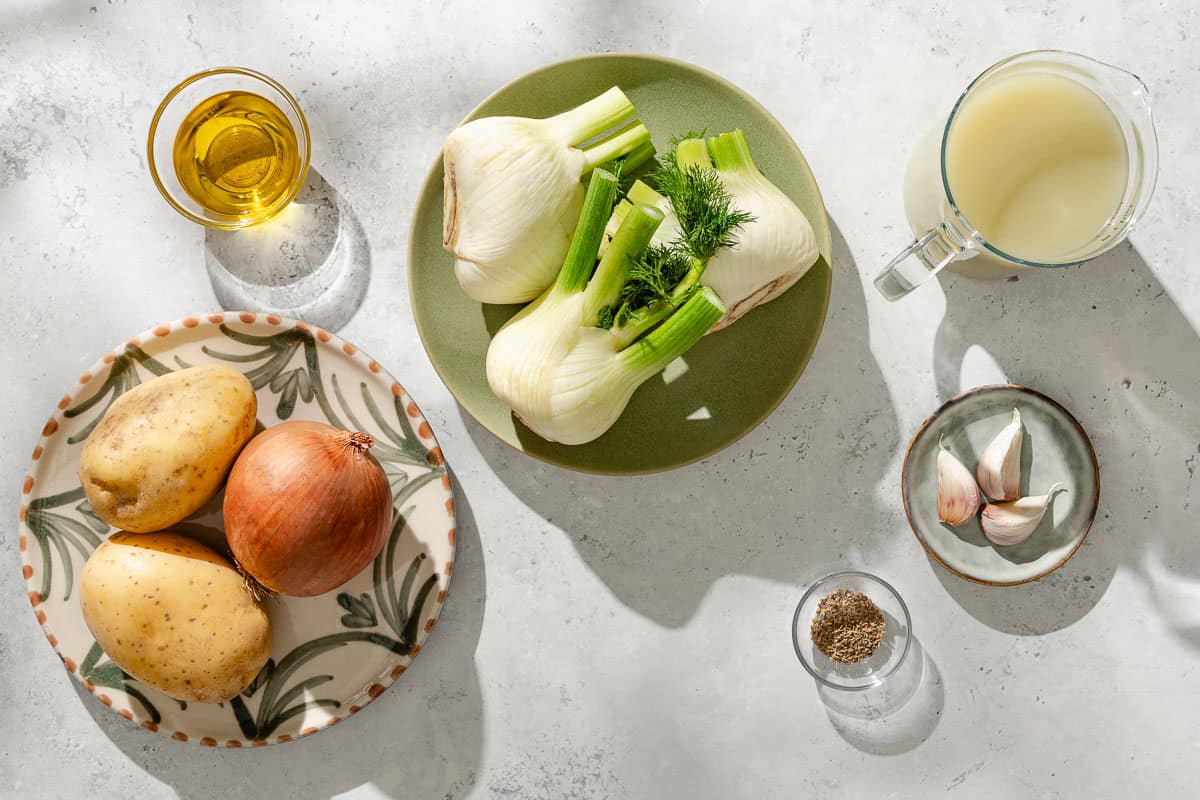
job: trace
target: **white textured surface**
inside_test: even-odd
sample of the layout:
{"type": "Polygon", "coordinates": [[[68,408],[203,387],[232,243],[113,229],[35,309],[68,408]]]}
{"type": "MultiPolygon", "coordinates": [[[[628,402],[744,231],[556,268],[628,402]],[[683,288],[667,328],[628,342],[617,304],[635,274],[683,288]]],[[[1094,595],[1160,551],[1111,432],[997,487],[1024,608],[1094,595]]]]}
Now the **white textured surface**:
{"type": "Polygon", "coordinates": [[[0,430],[0,519],[16,520],[20,481],[37,431],[68,383],[108,347],[153,324],[216,306],[205,270],[203,233],[160,201],[145,170],[144,137],[154,105],[175,81],[201,68],[235,62],[259,68],[293,88],[314,123],[314,163],[360,217],[372,254],[368,298],[343,333],[399,375],[433,422],[462,487],[461,556],[442,623],[409,674],[350,722],[300,742],[248,752],[218,752],[175,743],[131,726],[73,687],[28,611],[11,522],[0,541],[0,599],[8,610],[0,634],[0,795],[19,797],[900,797],[1192,796],[1200,739],[1200,556],[1200,333],[1200,274],[1193,255],[1200,232],[1200,19],[1190,2],[686,3],[525,4],[397,3],[373,10],[332,3],[132,5],[8,2],[0,12],[0,336],[0,371],[13,388],[0,430]],[[651,51],[692,60],[745,87],[776,114],[808,154],[836,224],[834,293],[824,337],[802,381],[765,425],[725,453],[678,472],[640,480],[589,478],[546,467],[507,450],[461,414],[425,359],[412,324],[403,272],[408,220],[419,184],[445,133],[471,106],[506,80],[558,58],[605,50],[651,51]],[[1152,213],[1127,246],[1087,267],[982,284],[951,276],[895,307],[876,297],[868,276],[907,239],[899,195],[904,161],[916,139],[973,74],[1008,53],[1040,47],[1072,48],[1138,71],[1156,95],[1163,170],[1152,213]],[[1003,377],[1041,389],[1070,407],[1091,432],[1104,469],[1100,516],[1086,545],[1064,570],[1031,587],[996,591],[965,585],[930,565],[908,531],[899,506],[898,471],[907,439],[928,412],[958,388],[1003,377]],[[791,650],[789,619],[806,579],[843,564],[872,570],[892,581],[911,605],[915,631],[940,674],[918,709],[873,725],[835,724],[791,650]]]}

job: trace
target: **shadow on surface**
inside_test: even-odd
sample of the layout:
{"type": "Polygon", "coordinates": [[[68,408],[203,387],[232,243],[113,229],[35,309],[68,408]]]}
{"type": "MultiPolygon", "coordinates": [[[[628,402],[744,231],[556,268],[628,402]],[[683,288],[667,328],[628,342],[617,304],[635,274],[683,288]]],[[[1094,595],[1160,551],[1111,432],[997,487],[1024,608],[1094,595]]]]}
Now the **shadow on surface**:
{"type": "Polygon", "coordinates": [[[223,309],[276,313],[308,322],[335,332],[351,319],[365,297],[370,275],[370,248],[363,228],[352,208],[315,168],[310,168],[305,184],[293,202],[267,222],[239,231],[207,229],[205,238],[206,264],[213,290],[223,309]]]}
{"type": "Polygon", "coordinates": [[[1101,465],[1101,504],[1089,537],[1073,558],[1058,571],[1033,584],[999,590],[967,583],[930,564],[949,594],[968,612],[993,628],[1010,633],[1035,634],[1061,629],[1083,617],[1104,595],[1119,565],[1132,569],[1148,584],[1157,607],[1174,632],[1200,648],[1200,569],[1194,555],[1195,516],[1189,510],[1191,485],[1200,457],[1200,337],[1131,243],[1125,242],[1109,254],[1076,268],[1023,271],[1006,281],[976,281],[953,275],[942,278],[948,306],[935,340],[933,367],[942,401],[961,391],[959,374],[967,349],[976,344],[986,349],[1012,382],[1041,390],[1065,405],[1089,433],[1101,465]]]}
{"type": "Polygon", "coordinates": [[[1041,635],[1066,628],[1086,616],[1103,595],[1115,569],[1098,563],[1097,548],[1088,548],[1086,543],[1067,564],[1045,577],[1029,583],[1008,587],[996,587],[977,584],[957,577],[929,558],[929,565],[948,594],[966,611],[982,623],[1002,632],[1021,635],[1041,635]]]}
{"type": "Polygon", "coordinates": [[[536,461],[500,442],[460,409],[467,431],[498,476],[523,502],[569,536],[583,559],[625,605],[663,625],[684,625],[712,584],[725,574],[757,575],[799,586],[810,564],[860,565],[880,558],[881,548],[913,546],[896,536],[883,543],[873,532],[904,525],[896,503],[882,503],[872,489],[885,477],[898,443],[897,422],[887,387],[869,347],[865,303],[861,284],[844,239],[834,225],[832,263],[835,272],[828,317],[813,359],[786,399],[760,427],[718,455],[674,471],[630,478],[595,476],[571,472],[536,461]]]}
{"type": "Polygon", "coordinates": [[[944,689],[942,677],[937,665],[914,635],[910,652],[901,667],[882,686],[859,692],[845,692],[818,685],[818,693],[832,726],[843,739],[860,751],[875,755],[895,755],[908,752],[927,740],[939,723],[944,705],[944,689]]]}
{"type": "Polygon", "coordinates": [[[333,727],[289,743],[235,751],[176,743],[127,723],[72,681],[100,728],[135,764],[174,789],[181,798],[255,798],[269,795],[329,797],[369,783],[382,796],[457,798],[465,796],[474,783],[482,757],[483,713],[480,686],[475,666],[475,652],[483,623],[486,587],[485,571],[476,523],[466,496],[455,480],[458,546],[452,584],[437,627],[409,669],[384,693],[352,717],[333,727]]]}

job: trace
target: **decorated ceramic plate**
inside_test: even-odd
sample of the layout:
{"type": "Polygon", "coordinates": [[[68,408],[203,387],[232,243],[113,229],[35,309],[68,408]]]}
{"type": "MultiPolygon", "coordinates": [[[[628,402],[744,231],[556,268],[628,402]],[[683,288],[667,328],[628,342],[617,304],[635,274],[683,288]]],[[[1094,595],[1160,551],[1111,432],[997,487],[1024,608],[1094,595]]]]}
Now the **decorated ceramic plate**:
{"type": "Polygon", "coordinates": [[[1063,406],[1041,393],[1020,386],[998,385],[975,388],[952,399],[927,419],[912,440],[903,467],[902,488],[905,510],[917,539],[935,561],[958,576],[986,585],[1005,586],[1020,584],[1041,578],[1063,565],[1083,543],[1096,514],[1099,497],[1099,467],[1090,440],[1080,424],[1063,406]],[[938,521],[936,463],[939,439],[974,474],[978,457],[991,439],[1011,421],[1013,408],[1020,410],[1023,427],[1021,484],[1023,496],[1043,495],[1052,484],[1061,481],[1067,491],[1058,494],[1036,530],[1021,544],[996,547],[984,535],[977,518],[956,528],[938,521]]]}
{"type": "MultiPolygon", "coordinates": [[[[404,672],[433,628],[445,598],[455,554],[454,498],[443,458],[429,426],[410,396],[380,365],[352,345],[323,330],[277,316],[242,313],[191,317],[152,329],[109,352],[70,388],[43,429],[21,490],[19,547],[31,605],[48,639],[71,674],[117,714],[176,740],[211,746],[239,747],[284,742],[317,732],[358,711],[404,672]],[[117,396],[142,382],[171,371],[207,363],[227,364],[245,373],[257,392],[259,422],[267,428],[284,420],[314,420],[371,434],[377,442],[372,450],[390,479],[397,521],[384,548],[371,566],[332,593],[309,598],[273,597],[266,602],[274,627],[273,651],[267,665],[240,695],[223,704],[185,703],[172,699],[128,676],[99,649],[83,620],[78,601],[78,576],[89,555],[113,530],[90,510],[76,471],[83,442],[117,396]]],[[[222,544],[221,494],[177,529],[222,544]]]]}
{"type": "Polygon", "coordinates": [[[408,277],[413,308],[421,339],[439,375],[465,410],[479,423],[509,445],[545,461],[586,472],[636,474],[673,468],[712,455],[755,428],[783,399],[799,377],[814,350],[825,318],[831,288],[831,237],[822,197],[804,156],[779,122],[750,96],[718,76],[683,62],[647,55],[611,54],[590,56],[554,64],[517,79],[483,101],[466,119],[498,115],[549,116],[578,104],[617,84],[627,93],[661,149],[673,135],[702,128],[714,133],[743,128],[759,168],[800,206],[815,230],[821,258],[795,286],[773,301],[752,311],[728,329],[706,337],[685,355],[686,371],[672,369],[640,386],[617,423],[599,439],[585,445],[569,446],[545,441],[524,427],[490,391],[483,364],[492,335],[520,306],[483,305],[466,296],[455,279],[452,257],[442,249],[443,170],[440,157],[431,169],[420,194],[410,236],[408,277]]]}

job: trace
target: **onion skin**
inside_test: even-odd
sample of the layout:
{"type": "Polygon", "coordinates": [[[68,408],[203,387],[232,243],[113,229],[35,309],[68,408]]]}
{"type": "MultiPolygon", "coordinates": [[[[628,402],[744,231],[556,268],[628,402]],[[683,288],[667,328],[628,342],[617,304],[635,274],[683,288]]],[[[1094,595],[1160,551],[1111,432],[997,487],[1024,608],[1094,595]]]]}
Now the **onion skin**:
{"type": "Polygon", "coordinates": [[[269,590],[290,596],[314,596],[333,590],[366,568],[382,549],[391,527],[393,512],[390,484],[380,464],[368,451],[374,442],[365,434],[343,431],[318,422],[292,421],[273,426],[250,441],[233,466],[226,487],[223,512],[228,543],[242,572],[269,590]]]}

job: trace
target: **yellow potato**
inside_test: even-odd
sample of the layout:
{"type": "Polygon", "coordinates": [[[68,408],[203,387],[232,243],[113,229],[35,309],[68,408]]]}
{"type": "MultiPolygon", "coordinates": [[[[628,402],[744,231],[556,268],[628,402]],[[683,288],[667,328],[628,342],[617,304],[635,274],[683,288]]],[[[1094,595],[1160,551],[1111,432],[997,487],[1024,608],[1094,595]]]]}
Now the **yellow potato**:
{"type": "Polygon", "coordinates": [[[79,478],[95,514],[113,526],[137,533],[163,530],[195,513],[218,491],[237,455],[253,433],[258,406],[252,385],[240,372],[222,365],[208,365],[167,373],[118,396],[86,441],[80,456],[79,478]]]}
{"type": "Polygon", "coordinates": [[[271,653],[272,625],[264,607],[254,600],[237,570],[219,554],[189,537],[173,533],[133,534],[118,531],[91,554],[80,576],[80,603],[85,622],[103,651],[128,674],[178,700],[218,703],[236,696],[256,676],[271,653]]]}

